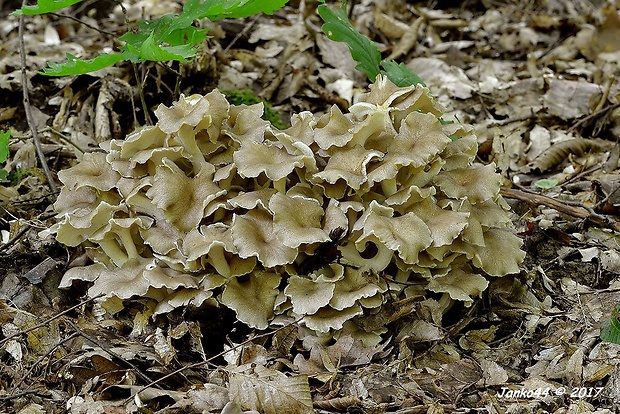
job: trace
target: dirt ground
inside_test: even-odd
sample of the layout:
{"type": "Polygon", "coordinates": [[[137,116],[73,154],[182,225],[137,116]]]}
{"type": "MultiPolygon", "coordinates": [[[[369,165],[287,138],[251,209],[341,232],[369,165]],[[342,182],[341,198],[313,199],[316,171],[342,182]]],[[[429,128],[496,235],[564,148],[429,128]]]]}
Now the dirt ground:
{"type": "MultiPolygon", "coordinates": [[[[353,96],[367,88],[367,80],[356,69],[345,45],[329,41],[321,32],[315,2],[292,1],[273,15],[201,23],[211,36],[191,63],[121,64],[91,74],[55,78],[38,74],[48,61],[61,62],[66,53],[89,56],[116,45],[128,22],[179,11],[179,4],[144,0],[128,2],[125,16],[112,0],[77,3],[70,12],[25,18],[24,37],[27,85],[22,82],[17,18],[8,14],[20,5],[13,1],[0,2],[0,128],[13,131],[7,165],[11,182],[0,188],[2,243],[0,247],[0,412],[14,413],[203,413],[251,413],[233,386],[241,368],[258,372],[268,365],[272,391],[281,406],[262,406],[262,412],[314,412],[383,413],[620,413],[620,345],[602,341],[599,335],[620,300],[619,208],[620,66],[620,2],[575,0],[355,1],[350,16],[359,30],[380,45],[382,56],[404,63],[420,75],[451,119],[474,125],[479,141],[478,162],[495,163],[504,178],[502,194],[512,208],[514,225],[527,254],[519,274],[492,279],[488,289],[468,308],[459,303],[431,323],[421,317],[419,304],[398,302],[388,305],[403,316],[387,324],[384,342],[372,348],[338,342],[327,345],[315,354],[296,341],[294,325],[254,332],[239,322],[230,310],[182,308],[149,319],[139,298],[124,302],[120,311],[112,315],[86,294],[88,283],[77,281],[70,290],[57,288],[68,268],[88,263],[83,247],[69,248],[39,234],[54,223],[52,206],[59,189],[49,184],[37,158],[22,101],[22,90],[27,88],[34,122],[53,177],[108,139],[120,139],[151,120],[158,104],[170,105],[181,94],[207,93],[214,88],[231,91],[250,90],[271,104],[283,123],[297,112],[325,113],[333,103],[346,110],[353,96]],[[312,401],[304,401],[296,391],[309,385],[312,401]],[[313,365],[314,373],[306,365],[299,376],[298,355],[313,365]],[[140,80],[148,115],[140,102],[136,79],[140,80]]],[[[240,386],[259,387],[250,381],[240,386]]]]}

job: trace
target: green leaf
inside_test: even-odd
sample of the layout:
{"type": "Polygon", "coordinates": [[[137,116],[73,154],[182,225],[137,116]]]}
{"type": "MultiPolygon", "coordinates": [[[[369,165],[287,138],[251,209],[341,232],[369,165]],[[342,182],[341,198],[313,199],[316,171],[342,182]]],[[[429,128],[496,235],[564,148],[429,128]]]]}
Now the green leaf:
{"type": "Polygon", "coordinates": [[[549,189],[555,187],[558,183],[559,181],[555,179],[541,179],[535,182],[535,186],[536,186],[543,189],[549,189]]]}
{"type": "MultiPolygon", "coordinates": [[[[80,60],[67,53],[68,61],[63,63],[48,63],[48,67],[43,70],[41,74],[52,76],[60,76],[81,74],[95,71],[114,64],[122,60],[129,60],[133,62],[150,61],[168,61],[173,60],[185,62],[196,55],[199,44],[207,37],[206,30],[193,26],[193,22],[198,19],[208,18],[212,20],[226,17],[230,18],[245,17],[262,12],[270,14],[275,10],[281,8],[289,0],[206,0],[202,2],[198,0],[187,0],[180,15],[168,14],[152,21],[142,21],[138,22],[140,29],[138,33],[128,32],[119,38],[126,43],[120,47],[121,53],[107,54],[102,54],[93,59],[87,60],[80,60]]],[[[40,0],[37,9],[42,13],[55,10],[76,3],[82,0],[40,0]]]]}
{"type": "Polygon", "coordinates": [[[334,11],[325,5],[319,5],[317,11],[325,23],[322,27],[323,31],[330,40],[346,43],[350,49],[351,55],[355,61],[360,63],[355,67],[367,76],[373,83],[380,71],[381,54],[376,44],[356,30],[349,21],[346,13],[346,9],[344,5],[342,10],[338,11],[334,11]]]}
{"type": "Polygon", "coordinates": [[[620,344],[620,320],[618,319],[618,315],[620,311],[620,306],[616,306],[613,312],[611,320],[604,324],[600,332],[600,338],[604,341],[613,343],[620,344]]]}
{"type": "Polygon", "coordinates": [[[78,3],[84,0],[39,0],[36,5],[31,5],[25,6],[11,13],[11,14],[15,16],[28,15],[35,15],[58,11],[62,9],[78,3]]]}
{"type": "Polygon", "coordinates": [[[420,77],[408,67],[402,63],[397,63],[393,61],[387,61],[385,60],[381,62],[381,65],[385,70],[381,72],[389,78],[391,82],[400,87],[406,87],[421,84],[419,85],[426,86],[420,77]]]}
{"type": "MultiPolygon", "coordinates": [[[[289,0],[220,0],[215,2],[207,0],[202,4],[197,0],[189,0],[184,7],[184,12],[189,3],[198,3],[201,10],[200,18],[207,18],[213,21],[225,18],[243,18],[262,13],[271,14],[275,11],[283,7],[289,0]]],[[[189,6],[195,7],[193,4],[189,6]]]]}
{"type": "Polygon", "coordinates": [[[168,46],[162,46],[156,43],[153,32],[151,35],[145,39],[143,43],[129,44],[125,45],[123,48],[137,55],[140,61],[164,61],[177,60],[183,62],[188,62],[187,58],[193,57],[196,52],[196,48],[192,45],[168,46]]]}
{"type": "Polygon", "coordinates": [[[108,54],[103,53],[92,59],[84,60],[78,59],[73,55],[66,53],[68,62],[58,63],[48,62],[48,66],[38,73],[49,76],[62,76],[83,74],[96,71],[105,67],[110,66],[120,61],[128,58],[127,54],[121,53],[108,54]]]}
{"type": "Polygon", "coordinates": [[[5,131],[0,130],[0,162],[5,162],[9,155],[9,140],[11,135],[11,131],[10,130],[5,132],[5,131]]]}

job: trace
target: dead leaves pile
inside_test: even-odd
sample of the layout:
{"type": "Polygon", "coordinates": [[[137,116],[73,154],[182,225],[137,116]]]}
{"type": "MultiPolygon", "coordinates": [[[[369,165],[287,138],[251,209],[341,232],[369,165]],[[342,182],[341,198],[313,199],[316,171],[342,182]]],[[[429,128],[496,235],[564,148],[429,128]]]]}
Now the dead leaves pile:
{"type": "MultiPolygon", "coordinates": [[[[2,204],[11,214],[2,215],[3,244],[22,231],[25,236],[3,249],[3,266],[0,315],[0,411],[28,413],[59,412],[261,412],[465,412],[470,407],[494,413],[547,411],[552,412],[609,413],[620,409],[619,346],[600,342],[597,334],[619,299],[618,213],[620,110],[618,74],[620,21],[617,4],[582,1],[501,2],[467,1],[460,7],[430,9],[421,3],[359,1],[352,11],[357,28],[380,44],[385,55],[405,63],[420,75],[449,112],[449,118],[475,124],[480,143],[479,159],[495,163],[505,176],[506,196],[511,199],[529,253],[521,275],[497,279],[484,297],[469,308],[444,309],[437,300],[421,297],[398,303],[365,321],[370,325],[390,327],[383,343],[367,343],[344,336],[333,342],[298,343],[295,325],[253,336],[222,316],[173,313],[154,323],[137,303],[113,318],[91,302],[53,319],[77,299],[49,286],[68,263],[81,264],[79,250],[68,259],[35,237],[47,224],[39,215],[53,200],[38,173],[9,188],[2,204]],[[57,262],[37,268],[44,261],[18,263],[16,257],[44,248],[57,262]],[[542,392],[519,397],[518,390],[542,392]]],[[[296,2],[274,16],[210,24],[212,38],[204,47],[203,57],[185,67],[146,64],[139,73],[149,107],[173,102],[176,92],[205,93],[216,87],[231,90],[249,88],[271,101],[283,116],[304,110],[319,112],[336,103],[345,111],[364,85],[345,46],[328,41],[322,33],[311,2],[296,2]]],[[[132,69],[124,66],[75,78],[45,79],[35,74],[48,60],[62,61],[66,52],[87,54],[113,44],[113,38],[66,19],[47,17],[28,20],[27,31],[29,90],[45,151],[57,172],[107,139],[121,138],[148,118],[141,110],[132,69]]],[[[12,128],[18,138],[11,146],[11,169],[36,169],[36,160],[22,112],[16,20],[8,17],[0,22],[0,128],[12,128]]],[[[124,30],[124,16],[112,8],[100,8],[98,18],[83,11],[76,14],[92,26],[114,33],[124,30]]],[[[173,3],[141,1],[128,7],[129,20],[168,12],[173,3]]]]}

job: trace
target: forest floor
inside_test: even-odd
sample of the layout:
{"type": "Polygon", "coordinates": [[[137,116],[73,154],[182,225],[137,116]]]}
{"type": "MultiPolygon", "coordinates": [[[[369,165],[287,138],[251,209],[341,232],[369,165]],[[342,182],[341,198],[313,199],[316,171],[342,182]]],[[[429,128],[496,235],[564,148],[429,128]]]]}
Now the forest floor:
{"type": "MultiPolygon", "coordinates": [[[[620,69],[620,3],[591,0],[362,1],[355,2],[351,15],[356,28],[380,45],[383,56],[406,64],[424,80],[451,118],[474,126],[479,141],[478,162],[495,163],[505,180],[502,193],[514,211],[513,219],[527,256],[518,274],[493,279],[486,292],[469,307],[455,307],[432,329],[402,333],[403,325],[389,326],[382,349],[368,349],[350,344],[323,348],[309,381],[314,411],[325,413],[470,413],[605,413],[620,412],[620,346],[600,340],[600,332],[620,300],[619,205],[620,69]]],[[[84,252],[38,236],[53,223],[52,205],[56,195],[39,166],[21,99],[25,87],[46,157],[54,176],[106,140],[120,139],[145,122],[159,104],[170,105],[179,95],[204,94],[215,88],[230,91],[250,90],[273,106],[283,123],[301,110],[324,114],[333,103],[346,110],[353,96],[368,86],[343,44],[331,42],[321,33],[315,2],[292,1],[273,15],[202,23],[212,36],[192,63],[120,65],[89,74],[54,78],[36,73],[48,63],[64,61],[66,52],[87,57],[118,44],[115,39],[126,30],[126,23],[180,10],[177,2],[131,1],[125,16],[112,0],[88,1],[75,5],[70,13],[25,18],[26,85],[22,81],[17,18],[7,15],[20,5],[8,0],[0,3],[0,130],[12,130],[10,155],[5,166],[12,183],[0,188],[0,326],[0,412],[32,413],[209,412],[242,413],[242,406],[230,403],[231,364],[258,354],[286,378],[296,372],[294,353],[310,354],[294,343],[292,353],[274,354],[275,342],[284,340],[282,331],[252,332],[241,326],[230,312],[213,310],[208,317],[192,309],[140,324],[138,306],[111,316],[86,297],[86,284],[74,284],[70,291],[57,288],[66,269],[84,263],[84,252]],[[139,78],[149,112],[145,118],[135,81],[139,78]],[[143,390],[156,377],[160,382],[143,390]]],[[[287,395],[287,412],[295,412],[295,395],[287,395]]]]}

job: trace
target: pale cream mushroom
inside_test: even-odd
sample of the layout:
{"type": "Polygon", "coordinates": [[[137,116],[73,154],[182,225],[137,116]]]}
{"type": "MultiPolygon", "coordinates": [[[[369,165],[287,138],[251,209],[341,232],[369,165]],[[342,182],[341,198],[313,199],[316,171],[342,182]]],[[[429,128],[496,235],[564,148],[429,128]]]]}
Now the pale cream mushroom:
{"type": "Polygon", "coordinates": [[[502,179],[500,175],[495,172],[495,168],[493,164],[483,166],[479,165],[466,168],[459,168],[448,171],[442,171],[435,177],[434,181],[439,187],[444,194],[451,198],[458,199],[467,199],[473,204],[486,201],[498,195],[502,179]]]}
{"type": "Polygon", "coordinates": [[[261,271],[256,271],[249,275],[238,278],[233,278],[228,282],[224,291],[221,296],[222,303],[235,311],[239,320],[256,329],[266,329],[270,320],[274,317],[275,300],[278,295],[278,286],[282,277],[276,273],[261,271]]]}
{"type": "Polygon", "coordinates": [[[316,313],[319,309],[328,305],[334,294],[335,284],[327,281],[314,281],[308,278],[299,276],[291,276],[288,281],[288,285],[283,292],[290,298],[292,305],[293,312],[299,315],[308,315],[316,313]]]}
{"type": "MultiPolygon", "coordinates": [[[[189,232],[182,241],[182,251],[188,262],[192,262],[202,258],[216,270],[218,274],[227,278],[233,276],[226,252],[233,255],[237,253],[237,249],[234,245],[232,235],[230,231],[229,226],[223,223],[214,223],[208,226],[202,225],[199,229],[195,229],[189,232]]],[[[201,263],[197,263],[197,268],[192,270],[197,270],[201,268],[201,263]]]]}
{"type": "MultiPolygon", "coordinates": [[[[381,314],[381,305],[390,297],[420,300],[420,309],[436,322],[455,299],[469,305],[487,286],[489,277],[518,272],[525,253],[520,250],[521,242],[511,229],[507,206],[499,192],[501,180],[493,165],[481,166],[474,163],[478,145],[471,127],[456,123],[442,123],[443,109],[424,86],[399,88],[380,74],[375,83],[345,114],[335,106],[319,118],[308,112],[292,116],[292,127],[280,132],[262,119],[263,105],[230,105],[218,90],[205,95],[184,96],[170,107],[161,106],[155,111],[160,121],[123,139],[100,144],[103,152],[86,155],[80,164],[59,174],[65,186],[55,204],[58,222],[46,233],[56,233],[57,240],[73,246],[84,242],[94,265],[67,271],[61,286],[68,287],[76,279],[94,283],[88,294],[105,293],[118,311],[124,299],[146,297],[159,314],[180,306],[223,305],[235,311],[239,320],[258,330],[302,318],[300,335],[324,343],[345,333],[370,343],[384,330],[360,315],[381,314]],[[441,294],[440,301],[422,300],[429,291],[441,294]]],[[[438,330],[430,324],[419,329],[438,330]]]]}
{"type": "Polygon", "coordinates": [[[101,270],[93,285],[88,292],[91,297],[102,295],[109,297],[115,296],[121,299],[128,299],[135,296],[142,297],[146,295],[150,288],[158,288],[177,289],[180,287],[197,287],[198,283],[194,277],[168,269],[164,269],[157,265],[156,259],[136,258],[132,258],[116,269],[111,270],[105,269],[101,270]]]}
{"type": "Polygon", "coordinates": [[[405,263],[414,264],[418,262],[418,254],[433,243],[430,228],[418,217],[411,212],[394,218],[394,210],[389,207],[382,206],[373,200],[370,205],[354,226],[352,230],[361,230],[362,234],[354,241],[359,250],[364,251],[366,242],[377,240],[389,249],[398,253],[405,263]]]}
{"type": "Polygon", "coordinates": [[[294,155],[290,154],[284,149],[279,147],[272,143],[244,142],[238,150],[233,154],[233,159],[240,176],[246,178],[253,178],[263,174],[273,182],[273,188],[281,192],[286,192],[286,187],[287,177],[293,172],[296,167],[300,168],[304,166],[304,155],[294,155]]]}
{"type": "MultiPolygon", "coordinates": [[[[354,190],[359,190],[368,180],[367,168],[368,164],[374,160],[381,160],[383,156],[381,152],[373,150],[367,150],[359,145],[355,147],[340,151],[336,151],[329,159],[323,171],[313,175],[315,183],[320,183],[323,181],[332,185],[336,184],[338,180],[343,180],[346,186],[354,190]]],[[[341,197],[345,194],[340,195],[340,192],[335,193],[341,197]]]]}
{"type": "Polygon", "coordinates": [[[187,176],[176,164],[164,158],[162,165],[158,167],[150,189],[146,192],[146,196],[153,200],[153,204],[165,212],[165,217],[182,231],[188,232],[197,227],[204,216],[206,209],[210,202],[226,192],[213,182],[212,178],[215,168],[211,163],[203,162],[200,170],[196,176],[192,178],[187,176]]]}
{"type": "Polygon", "coordinates": [[[235,214],[233,218],[231,227],[234,243],[237,248],[241,258],[255,257],[267,268],[283,265],[293,262],[297,255],[297,249],[287,246],[280,241],[274,233],[272,216],[267,212],[257,209],[249,211],[245,214],[235,214]]]}
{"type": "Polygon", "coordinates": [[[284,245],[292,248],[296,248],[303,244],[310,244],[330,241],[328,234],[321,227],[321,219],[324,213],[323,207],[314,198],[298,197],[290,197],[281,193],[275,193],[269,201],[269,208],[273,215],[273,231],[275,235],[284,245]]]}
{"type": "Polygon", "coordinates": [[[120,174],[111,169],[106,159],[106,154],[98,152],[92,152],[84,154],[81,162],[70,168],[59,172],[58,177],[65,187],[71,190],[76,190],[83,187],[90,187],[104,192],[112,189],[116,184],[120,178],[120,174]]]}
{"type": "Polygon", "coordinates": [[[264,108],[263,103],[259,103],[252,105],[240,105],[235,107],[231,107],[229,113],[229,117],[222,127],[222,133],[233,139],[237,144],[250,143],[250,142],[257,143],[263,142],[265,134],[270,129],[270,123],[262,119],[264,108]]]}
{"type": "Polygon", "coordinates": [[[150,228],[153,220],[147,217],[133,217],[131,218],[111,218],[105,226],[89,237],[90,240],[98,244],[116,265],[120,267],[128,260],[139,257],[138,248],[136,245],[136,240],[139,236],[138,228],[144,230],[150,228]]]}
{"type": "Polygon", "coordinates": [[[340,111],[340,110],[335,104],[330,108],[329,112],[318,119],[314,128],[314,140],[322,150],[327,150],[334,146],[337,147],[344,147],[353,137],[353,128],[354,124],[352,120],[340,111]]]}

